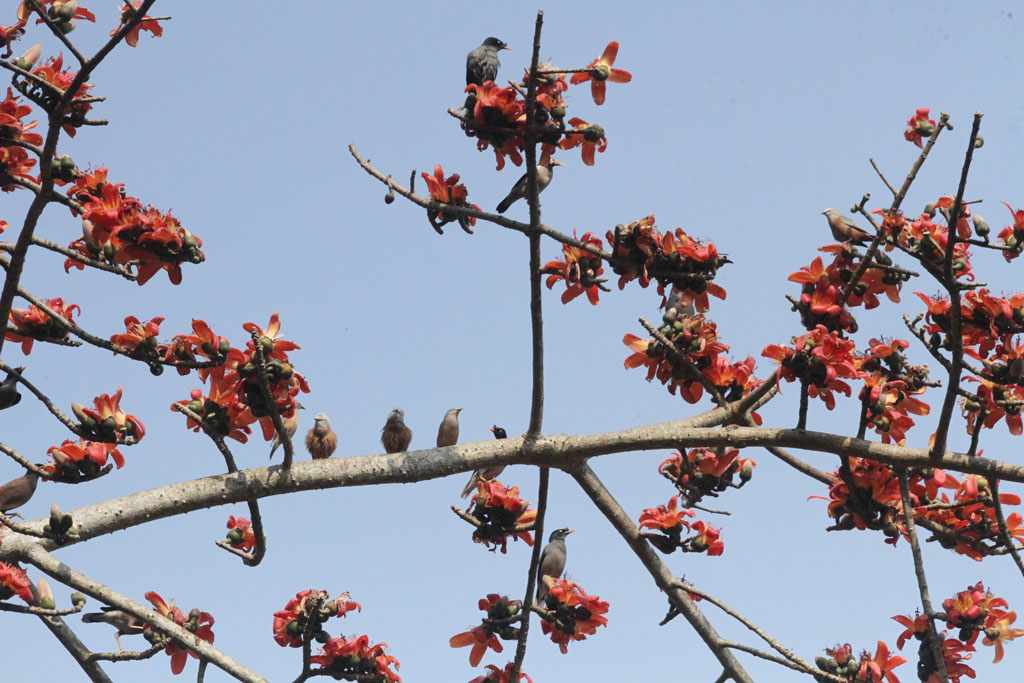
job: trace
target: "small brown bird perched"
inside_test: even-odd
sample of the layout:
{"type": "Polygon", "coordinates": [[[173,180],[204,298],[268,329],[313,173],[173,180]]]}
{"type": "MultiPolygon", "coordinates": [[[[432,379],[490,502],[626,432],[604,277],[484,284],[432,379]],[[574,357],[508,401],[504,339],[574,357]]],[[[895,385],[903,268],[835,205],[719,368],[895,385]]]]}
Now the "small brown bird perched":
{"type": "Polygon", "coordinates": [[[120,652],[124,651],[119,639],[119,635],[136,635],[144,632],[144,623],[132,615],[118,609],[104,605],[99,613],[87,613],[82,615],[82,621],[86,623],[107,623],[114,626],[117,630],[115,637],[120,652]]]}
{"type": "MultiPolygon", "coordinates": [[[[513,203],[519,199],[527,197],[528,179],[528,174],[524,173],[521,178],[517,181],[506,197],[497,205],[496,209],[498,213],[504,213],[513,203]]],[[[538,164],[536,168],[537,176],[537,188],[538,194],[541,192],[550,184],[553,177],[553,168],[556,166],[562,166],[563,164],[553,159],[549,159],[547,162],[538,164]]]]}
{"type": "MultiPolygon", "coordinates": [[[[299,418],[298,410],[305,409],[302,404],[296,401],[292,416],[284,420],[284,429],[289,438],[293,437],[297,430],[299,418]]],[[[270,458],[272,458],[276,449],[280,446],[282,442],[279,435],[275,433],[275,435],[270,453],[270,458]]]]}
{"type": "Polygon", "coordinates": [[[458,416],[462,409],[460,408],[452,408],[447,411],[439,427],[436,443],[438,447],[442,447],[455,445],[458,441],[459,429],[458,416]]]}
{"type": "Polygon", "coordinates": [[[387,453],[394,453],[406,451],[411,443],[412,435],[412,431],[404,424],[404,410],[395,407],[389,414],[385,425],[382,429],[381,442],[387,453]]]}
{"type": "MultiPolygon", "coordinates": [[[[490,480],[500,475],[504,471],[504,466],[494,466],[483,469],[479,469],[473,472],[469,481],[463,489],[460,496],[464,499],[469,496],[477,487],[477,483],[482,480],[490,480]]],[[[496,439],[503,439],[507,438],[507,434],[504,428],[494,425],[490,430],[494,435],[496,439]]]]}
{"type": "Polygon", "coordinates": [[[820,213],[825,215],[834,239],[838,242],[852,242],[862,246],[873,241],[873,236],[861,229],[850,219],[844,216],[837,210],[833,208],[828,208],[820,213]]]}
{"type": "Polygon", "coordinates": [[[39,475],[33,471],[27,471],[25,475],[12,480],[0,487],[0,512],[7,513],[27,503],[33,495],[37,486],[39,475]]]}
{"type": "Polygon", "coordinates": [[[314,418],[314,425],[306,435],[305,444],[308,451],[314,460],[329,458],[338,445],[338,439],[335,432],[331,429],[328,416],[323,413],[318,413],[314,418]]]}

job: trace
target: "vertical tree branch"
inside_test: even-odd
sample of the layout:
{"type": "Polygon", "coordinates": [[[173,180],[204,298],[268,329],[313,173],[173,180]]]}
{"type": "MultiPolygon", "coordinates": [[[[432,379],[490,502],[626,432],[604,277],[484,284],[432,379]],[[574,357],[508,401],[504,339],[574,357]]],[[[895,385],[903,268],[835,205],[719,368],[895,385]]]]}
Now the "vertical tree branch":
{"type": "Polygon", "coordinates": [[[525,144],[527,171],[527,197],[530,217],[529,240],[530,262],[530,302],[532,345],[532,383],[530,420],[526,437],[535,437],[540,434],[542,426],[544,395],[543,334],[540,238],[540,210],[537,177],[537,163],[535,123],[536,101],[536,84],[541,32],[543,21],[543,10],[539,10],[536,21],[531,64],[527,86],[525,109],[526,121],[525,144]]]}
{"type": "MultiPolygon", "coordinates": [[[[916,577],[918,583],[923,612],[927,615],[933,614],[923,563],[920,547],[917,535],[909,489],[908,471],[904,468],[899,470],[899,478],[904,520],[912,551],[916,577]]],[[[937,633],[933,620],[929,618],[927,622],[927,636],[931,653],[935,661],[936,669],[940,676],[940,683],[946,683],[948,679],[943,650],[943,643],[937,633]]]]}
{"type": "Polygon", "coordinates": [[[982,117],[981,112],[975,112],[972,130],[964,162],[958,191],[947,226],[947,240],[944,269],[945,287],[950,296],[950,330],[948,335],[951,355],[946,391],[935,436],[932,452],[933,457],[940,457],[946,450],[948,432],[959,387],[963,366],[962,316],[959,286],[952,268],[954,247],[957,239],[957,223],[961,212],[967,178],[982,117]]]}
{"type": "Polygon", "coordinates": [[[993,499],[993,505],[1002,541],[1013,558],[1023,576],[1024,574],[1024,564],[1015,544],[1013,538],[1009,533],[1006,523],[1005,517],[999,497],[999,480],[993,477],[989,482],[993,499]]]}
{"type": "Polygon", "coordinates": [[[541,466],[540,471],[536,521],[534,525],[534,534],[535,540],[531,556],[526,593],[523,602],[522,613],[524,617],[521,624],[513,667],[509,680],[517,682],[526,651],[526,646],[530,622],[531,608],[536,585],[537,572],[543,543],[544,520],[546,509],[549,480],[549,468],[541,466]]]}

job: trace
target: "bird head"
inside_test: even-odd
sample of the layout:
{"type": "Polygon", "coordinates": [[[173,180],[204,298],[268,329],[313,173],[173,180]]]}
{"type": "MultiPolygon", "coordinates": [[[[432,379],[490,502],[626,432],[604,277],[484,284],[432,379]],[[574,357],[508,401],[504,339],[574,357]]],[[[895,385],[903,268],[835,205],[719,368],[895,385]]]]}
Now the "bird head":
{"type": "Polygon", "coordinates": [[[506,43],[494,37],[488,37],[483,43],[483,45],[494,48],[498,50],[511,50],[506,43]]]}
{"type": "Polygon", "coordinates": [[[836,218],[840,215],[838,210],[834,208],[828,208],[823,211],[819,214],[824,215],[830,218],[836,218]]]}
{"type": "Polygon", "coordinates": [[[507,438],[507,434],[505,429],[496,425],[489,429],[494,435],[496,439],[502,439],[507,438]]]}
{"type": "Polygon", "coordinates": [[[452,408],[447,411],[447,415],[452,415],[457,417],[459,414],[463,409],[461,408],[452,408]]]}
{"type": "Polygon", "coordinates": [[[297,401],[295,401],[295,409],[305,409],[305,406],[299,402],[297,401]]]}
{"type": "Polygon", "coordinates": [[[552,158],[548,160],[547,164],[545,164],[549,169],[553,169],[554,166],[564,166],[564,164],[552,158]]]}
{"type": "Polygon", "coordinates": [[[399,408],[395,408],[388,414],[387,422],[389,423],[404,422],[404,411],[399,408]]]}
{"type": "Polygon", "coordinates": [[[322,424],[325,427],[329,427],[329,417],[324,413],[317,413],[314,418],[315,424],[320,425],[322,424]]]}
{"type": "Polygon", "coordinates": [[[554,531],[550,534],[549,541],[563,540],[570,534],[574,532],[574,530],[566,528],[562,528],[554,531]]]}

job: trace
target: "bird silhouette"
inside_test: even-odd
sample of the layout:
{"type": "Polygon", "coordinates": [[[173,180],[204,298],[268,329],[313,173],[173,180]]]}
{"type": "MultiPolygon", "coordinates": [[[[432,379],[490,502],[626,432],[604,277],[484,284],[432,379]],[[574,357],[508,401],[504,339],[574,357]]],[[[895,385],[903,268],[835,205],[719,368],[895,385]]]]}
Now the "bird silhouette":
{"type": "MultiPolygon", "coordinates": [[[[297,430],[299,418],[298,410],[305,409],[302,404],[296,401],[292,416],[285,419],[283,423],[285,431],[289,438],[293,437],[297,430]]],[[[270,453],[270,458],[272,458],[276,449],[280,446],[282,442],[279,435],[276,432],[270,453]]]]}
{"type": "Polygon", "coordinates": [[[459,429],[458,416],[463,408],[452,408],[447,411],[439,427],[437,436],[436,445],[439,447],[443,447],[455,445],[458,441],[459,429]]]}
{"type": "Polygon", "coordinates": [[[488,37],[483,43],[468,54],[466,64],[466,85],[482,85],[488,81],[494,81],[500,66],[499,51],[509,49],[506,43],[494,37],[488,37]]]}
{"type": "Polygon", "coordinates": [[[872,241],[874,237],[858,227],[852,220],[847,217],[842,215],[839,211],[833,208],[828,208],[820,213],[826,216],[828,223],[834,239],[838,242],[852,242],[862,246],[872,241]]]}
{"type": "Polygon", "coordinates": [[[314,418],[314,426],[308,432],[305,439],[306,448],[314,460],[329,458],[338,445],[338,437],[331,428],[328,416],[323,413],[317,413],[314,418]]]}
{"type": "Polygon", "coordinates": [[[20,367],[8,372],[8,376],[0,385],[0,410],[12,407],[18,403],[21,399],[21,395],[17,390],[17,379],[26,368],[20,367]]]}
{"type": "MultiPolygon", "coordinates": [[[[523,176],[517,181],[508,194],[496,207],[497,212],[503,213],[516,201],[527,196],[528,178],[528,174],[523,174],[523,176]]],[[[564,165],[553,159],[549,159],[546,163],[536,165],[538,194],[544,190],[550,183],[552,179],[554,166],[560,166],[564,165]]]]}
{"type": "Polygon", "coordinates": [[[107,623],[116,627],[115,637],[120,653],[124,651],[119,639],[119,635],[134,635],[144,633],[144,622],[127,612],[108,606],[103,606],[100,612],[82,614],[82,621],[86,623],[107,623]]]}
{"type": "MultiPolygon", "coordinates": [[[[479,481],[492,479],[500,475],[504,469],[504,465],[501,465],[475,470],[472,474],[468,482],[463,489],[461,493],[461,498],[465,499],[476,489],[479,481]]],[[[507,438],[507,434],[504,428],[494,425],[490,430],[494,435],[496,439],[503,439],[507,438]]]]}
{"type": "Polygon", "coordinates": [[[387,453],[395,453],[407,450],[411,442],[412,436],[412,431],[404,424],[404,411],[399,408],[395,408],[389,414],[385,425],[382,429],[381,436],[381,442],[387,453]]]}
{"type": "Polygon", "coordinates": [[[568,534],[573,533],[573,529],[563,528],[554,531],[550,534],[549,541],[542,551],[538,567],[537,588],[537,603],[542,602],[547,595],[550,587],[544,577],[555,579],[560,578],[564,570],[566,562],[566,549],[565,540],[568,534]]]}

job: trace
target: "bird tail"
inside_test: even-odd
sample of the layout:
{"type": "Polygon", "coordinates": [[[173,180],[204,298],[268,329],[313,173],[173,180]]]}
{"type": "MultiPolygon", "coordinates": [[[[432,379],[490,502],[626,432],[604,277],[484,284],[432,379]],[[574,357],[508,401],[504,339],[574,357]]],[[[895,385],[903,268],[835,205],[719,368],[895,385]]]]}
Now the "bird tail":
{"type": "Polygon", "coordinates": [[[276,450],[280,444],[280,442],[275,440],[275,441],[274,445],[273,445],[269,455],[269,459],[273,459],[274,454],[276,450]]]}
{"type": "Polygon", "coordinates": [[[477,487],[477,483],[481,480],[479,476],[475,471],[471,476],[471,477],[468,483],[466,484],[461,493],[461,498],[464,499],[468,497],[477,487]]]}
{"type": "Polygon", "coordinates": [[[100,612],[98,613],[86,613],[82,615],[82,621],[86,623],[95,623],[104,621],[105,613],[100,612]]]}
{"type": "Polygon", "coordinates": [[[496,208],[497,213],[504,213],[511,205],[517,198],[510,194],[501,201],[496,208]]]}

